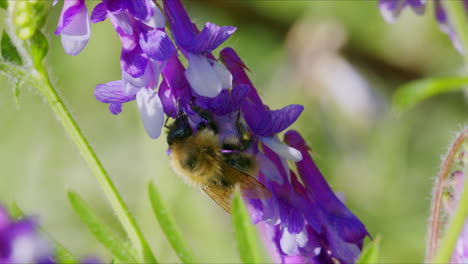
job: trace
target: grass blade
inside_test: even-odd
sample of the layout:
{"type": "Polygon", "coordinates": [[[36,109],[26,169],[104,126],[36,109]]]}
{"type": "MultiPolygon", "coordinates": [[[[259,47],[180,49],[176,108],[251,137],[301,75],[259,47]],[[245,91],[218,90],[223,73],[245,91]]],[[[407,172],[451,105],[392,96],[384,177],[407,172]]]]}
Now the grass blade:
{"type": "Polygon", "coordinates": [[[252,223],[249,215],[245,205],[241,197],[239,188],[236,187],[236,189],[232,203],[232,219],[235,231],[239,254],[241,259],[243,263],[258,263],[262,262],[260,258],[260,251],[258,246],[258,242],[255,229],[252,223]]]}
{"type": "Polygon", "coordinates": [[[148,188],[149,196],[153,211],[158,221],[161,228],[165,235],[175,252],[183,263],[192,263],[196,262],[192,252],[186,244],[178,230],[175,224],[173,219],[165,207],[158,191],[154,184],[150,181],[148,188]]]}
{"type": "Polygon", "coordinates": [[[113,255],[117,259],[121,262],[130,263],[135,263],[137,262],[132,249],[128,245],[115,235],[113,233],[94,213],[85,202],[84,200],[80,198],[78,194],[70,191],[68,195],[69,200],[72,206],[75,211],[93,234],[113,255]]]}
{"type": "Polygon", "coordinates": [[[400,87],[395,93],[393,100],[393,106],[398,110],[406,110],[413,106],[417,103],[435,95],[447,92],[455,91],[464,89],[468,84],[468,77],[442,77],[438,78],[431,78],[418,80],[410,82],[400,87]]]}
{"type": "Polygon", "coordinates": [[[380,249],[380,237],[377,237],[377,238],[366,245],[356,263],[359,264],[364,264],[379,263],[378,261],[380,249]]]}

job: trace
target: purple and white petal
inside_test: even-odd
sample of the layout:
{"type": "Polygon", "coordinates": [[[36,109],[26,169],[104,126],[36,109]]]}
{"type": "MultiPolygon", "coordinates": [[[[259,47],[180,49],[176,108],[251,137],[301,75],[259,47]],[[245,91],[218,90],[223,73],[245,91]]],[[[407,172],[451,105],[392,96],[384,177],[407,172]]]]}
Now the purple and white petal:
{"type": "Polygon", "coordinates": [[[225,66],[215,61],[213,61],[213,65],[212,66],[221,81],[221,85],[223,89],[227,89],[231,88],[232,84],[232,75],[227,69],[225,66]]]}
{"type": "Polygon", "coordinates": [[[222,81],[219,77],[218,74],[205,56],[188,53],[188,57],[189,65],[185,73],[186,78],[195,92],[199,95],[212,98],[216,96],[221,92],[222,88],[222,81]]]}
{"type": "Polygon", "coordinates": [[[149,26],[153,28],[158,28],[162,29],[165,28],[165,18],[163,13],[162,12],[156,5],[153,1],[150,1],[151,8],[153,11],[153,15],[146,20],[142,22],[149,26]]]}
{"type": "Polygon", "coordinates": [[[305,108],[301,105],[289,105],[281,109],[270,111],[271,119],[270,133],[275,134],[280,132],[284,130],[293,124],[297,119],[305,108]]]}
{"type": "Polygon", "coordinates": [[[64,1],[64,5],[63,5],[61,13],[57,27],[55,31],[56,35],[60,34],[63,29],[64,28],[75,19],[75,16],[77,16],[85,6],[85,4],[84,0],[71,0],[69,1],[64,1]]]}
{"type": "Polygon", "coordinates": [[[287,228],[286,227],[283,231],[280,241],[281,250],[286,254],[292,256],[299,255],[299,249],[307,244],[308,240],[307,230],[305,229],[301,232],[297,234],[293,234],[289,232],[287,228]]]}
{"type": "Polygon", "coordinates": [[[176,119],[178,111],[175,98],[170,88],[165,80],[161,82],[161,83],[158,90],[158,94],[163,106],[164,112],[167,116],[169,116],[176,119]]]}
{"type": "Polygon", "coordinates": [[[122,111],[122,104],[118,103],[112,103],[110,104],[109,105],[109,110],[113,115],[117,115],[121,113],[122,111]]]}
{"type": "Polygon", "coordinates": [[[138,106],[140,112],[144,127],[147,133],[151,138],[155,139],[160,136],[162,127],[164,123],[164,112],[163,108],[162,103],[157,93],[153,90],[143,88],[137,93],[136,98],[138,106]]]}
{"type": "Polygon", "coordinates": [[[111,19],[116,30],[119,31],[119,28],[124,34],[131,35],[132,35],[134,31],[133,30],[134,25],[129,16],[126,12],[122,12],[120,13],[114,13],[111,15],[111,19]]]}
{"type": "Polygon", "coordinates": [[[280,156],[288,160],[292,161],[297,162],[302,160],[302,155],[300,151],[294,148],[282,143],[275,137],[259,137],[260,140],[267,146],[280,156]]]}
{"type": "MultiPolygon", "coordinates": [[[[64,23],[62,28],[59,27],[55,33],[59,32],[61,35],[61,39],[62,45],[66,53],[74,56],[80,53],[84,48],[88,42],[91,34],[87,8],[84,4],[75,6],[73,8],[80,7],[78,12],[67,18],[64,18],[64,23]]],[[[65,12],[64,16],[65,16],[70,12],[65,12]]],[[[70,9],[66,11],[70,11],[70,9]]]]}
{"type": "Polygon", "coordinates": [[[210,52],[214,50],[232,35],[236,30],[236,28],[231,26],[219,26],[209,22],[207,22],[202,30],[194,39],[187,43],[183,43],[182,46],[183,48],[192,53],[199,54],[205,52],[210,52]]]}
{"type": "Polygon", "coordinates": [[[379,8],[382,16],[387,23],[395,23],[397,18],[401,12],[404,6],[406,0],[379,0],[379,8]]]}
{"type": "Polygon", "coordinates": [[[151,0],[134,0],[130,1],[127,1],[127,7],[130,14],[136,19],[142,21],[144,21],[150,18],[153,14],[153,8],[152,10],[153,5],[151,5],[151,0]]]}
{"type": "Polygon", "coordinates": [[[127,102],[135,99],[135,96],[128,96],[125,91],[123,86],[123,82],[120,80],[112,81],[105,84],[99,84],[96,86],[94,94],[96,99],[101,102],[106,103],[115,104],[119,104],[127,102]]]}
{"type": "Polygon", "coordinates": [[[138,48],[136,48],[131,50],[123,49],[122,48],[121,59],[121,69],[130,75],[134,78],[138,78],[144,74],[147,66],[148,61],[148,57],[138,48]]]}
{"type": "Polygon", "coordinates": [[[91,22],[94,23],[100,22],[105,20],[106,19],[108,15],[107,8],[105,4],[105,3],[102,2],[95,6],[95,7],[92,12],[91,17],[91,22]]]}
{"type": "Polygon", "coordinates": [[[156,29],[149,31],[144,31],[140,33],[139,43],[144,53],[148,55],[152,59],[160,61],[164,61],[170,58],[176,51],[175,46],[167,35],[163,30],[156,29]]]}

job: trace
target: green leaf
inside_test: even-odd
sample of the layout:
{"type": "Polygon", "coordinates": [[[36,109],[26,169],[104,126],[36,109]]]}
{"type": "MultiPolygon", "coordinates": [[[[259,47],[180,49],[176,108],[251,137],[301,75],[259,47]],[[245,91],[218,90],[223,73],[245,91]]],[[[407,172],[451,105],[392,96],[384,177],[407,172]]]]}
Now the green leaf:
{"type": "Polygon", "coordinates": [[[358,264],[362,264],[379,263],[378,261],[380,249],[380,237],[378,236],[372,241],[366,245],[356,263],[358,264]]]}
{"type": "Polygon", "coordinates": [[[21,57],[18,52],[18,51],[15,46],[11,40],[10,36],[4,31],[3,30],[2,35],[0,47],[1,54],[4,60],[11,62],[18,65],[22,65],[22,61],[21,57]]]}
{"type": "Polygon", "coordinates": [[[47,39],[40,31],[36,31],[35,33],[29,42],[31,55],[35,67],[40,69],[44,67],[42,64],[43,59],[44,59],[48,52],[48,43],[47,39]]]}
{"type": "Polygon", "coordinates": [[[413,106],[417,103],[435,95],[447,92],[462,90],[468,86],[468,77],[442,77],[438,78],[431,78],[418,80],[410,82],[400,87],[395,93],[393,99],[393,105],[396,109],[401,111],[406,110],[413,106]]]}
{"type": "Polygon", "coordinates": [[[0,0],[0,8],[5,9],[5,11],[8,7],[8,3],[7,0],[0,0]]]}
{"type": "Polygon", "coordinates": [[[255,230],[245,205],[241,197],[239,188],[236,187],[232,204],[232,219],[235,231],[236,238],[240,257],[243,263],[261,263],[260,255],[260,251],[258,247],[258,242],[255,230]]]}
{"type": "Polygon", "coordinates": [[[180,233],[177,228],[173,219],[165,207],[163,202],[157,189],[151,181],[148,186],[149,196],[153,211],[158,221],[161,228],[172,247],[180,259],[184,263],[192,263],[196,262],[192,252],[186,244],[180,233]]]}
{"type": "Polygon", "coordinates": [[[122,262],[136,263],[136,258],[134,257],[133,250],[125,243],[121,239],[114,235],[112,231],[108,228],[106,224],[102,223],[94,213],[84,201],[76,193],[69,191],[68,193],[68,197],[71,204],[76,213],[80,216],[81,220],[87,225],[89,229],[95,236],[113,255],[117,259],[122,262]]]}
{"type": "MultiPolygon", "coordinates": [[[[66,249],[66,248],[53,238],[47,232],[41,228],[39,228],[42,233],[53,243],[55,251],[55,256],[57,260],[57,263],[65,263],[72,264],[79,263],[79,261],[73,256],[71,252],[66,249]]],[[[23,211],[19,208],[17,204],[13,202],[13,203],[10,204],[9,209],[10,216],[16,219],[20,219],[24,217],[25,215],[23,211]]]]}

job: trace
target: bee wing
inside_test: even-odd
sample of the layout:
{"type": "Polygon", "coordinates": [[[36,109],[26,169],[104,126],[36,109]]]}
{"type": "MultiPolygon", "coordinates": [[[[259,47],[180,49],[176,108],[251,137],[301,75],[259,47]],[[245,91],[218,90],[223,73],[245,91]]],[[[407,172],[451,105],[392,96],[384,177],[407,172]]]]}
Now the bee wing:
{"type": "Polygon", "coordinates": [[[255,178],[233,167],[226,162],[222,164],[222,169],[223,173],[227,174],[231,178],[232,178],[234,183],[239,184],[243,196],[248,198],[255,199],[267,199],[271,197],[270,191],[260,182],[255,178]]]}
{"type": "MultiPolygon", "coordinates": [[[[242,196],[253,199],[266,199],[271,197],[271,193],[263,184],[253,177],[225,163],[226,164],[222,164],[222,171],[231,178],[233,182],[239,185],[241,190],[242,196]]],[[[225,210],[229,213],[231,213],[231,204],[232,196],[234,189],[233,187],[223,188],[216,186],[215,187],[207,185],[202,188],[205,192],[211,198],[219,205],[225,210]]]]}
{"type": "Polygon", "coordinates": [[[214,188],[210,186],[205,186],[201,189],[203,189],[203,191],[228,213],[231,213],[231,197],[233,192],[233,188],[226,189],[214,188]]]}

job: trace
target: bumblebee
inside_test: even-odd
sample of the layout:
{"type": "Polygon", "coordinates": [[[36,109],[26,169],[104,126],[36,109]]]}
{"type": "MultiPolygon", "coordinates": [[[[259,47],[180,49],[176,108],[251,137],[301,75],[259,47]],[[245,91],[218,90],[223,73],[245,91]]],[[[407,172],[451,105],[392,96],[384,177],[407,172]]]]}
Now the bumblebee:
{"type": "Polygon", "coordinates": [[[170,164],[174,171],[185,179],[189,183],[197,186],[202,190],[225,210],[230,214],[231,208],[231,198],[235,185],[239,185],[243,196],[250,198],[259,198],[257,199],[269,198],[271,194],[267,188],[254,177],[258,171],[258,166],[254,155],[244,152],[248,144],[250,143],[241,124],[237,124],[238,136],[225,139],[221,142],[217,132],[218,130],[215,123],[207,111],[197,108],[196,112],[204,120],[197,125],[197,132],[193,132],[186,114],[180,112],[176,119],[168,128],[167,142],[170,150],[170,164]]]}

